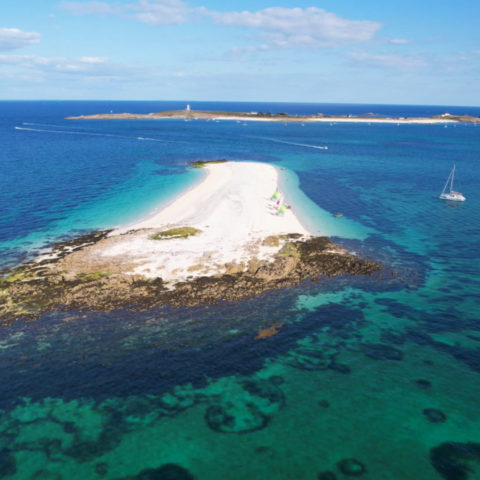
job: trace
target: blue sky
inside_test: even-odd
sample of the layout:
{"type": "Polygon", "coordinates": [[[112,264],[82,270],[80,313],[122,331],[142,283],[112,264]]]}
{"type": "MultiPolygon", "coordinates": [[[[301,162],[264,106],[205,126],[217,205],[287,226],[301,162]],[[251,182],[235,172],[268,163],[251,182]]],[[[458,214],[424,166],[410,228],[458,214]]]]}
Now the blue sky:
{"type": "Polygon", "coordinates": [[[388,2],[376,0],[289,0],[240,0],[236,1],[198,0],[115,0],[93,1],[33,0],[0,0],[0,99],[97,99],[266,101],[424,104],[480,106],[480,3],[472,0],[395,0],[388,2]]]}

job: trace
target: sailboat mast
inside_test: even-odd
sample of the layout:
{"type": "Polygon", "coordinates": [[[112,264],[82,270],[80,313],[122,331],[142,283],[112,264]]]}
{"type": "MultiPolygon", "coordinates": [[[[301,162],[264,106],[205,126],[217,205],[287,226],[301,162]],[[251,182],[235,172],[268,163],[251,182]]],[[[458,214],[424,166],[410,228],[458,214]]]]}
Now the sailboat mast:
{"type": "Polygon", "coordinates": [[[450,192],[453,190],[453,185],[455,170],[455,164],[454,164],[451,175],[450,192]]]}
{"type": "Polygon", "coordinates": [[[452,173],[451,171],[448,177],[444,187],[442,191],[442,194],[444,194],[450,181],[450,180],[452,173]]]}

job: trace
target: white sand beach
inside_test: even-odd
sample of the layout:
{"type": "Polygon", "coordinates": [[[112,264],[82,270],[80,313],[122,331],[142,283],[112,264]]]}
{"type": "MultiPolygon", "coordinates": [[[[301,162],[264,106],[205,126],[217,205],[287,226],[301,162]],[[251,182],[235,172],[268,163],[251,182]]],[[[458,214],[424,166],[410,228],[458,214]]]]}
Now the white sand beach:
{"type": "MultiPolygon", "coordinates": [[[[165,281],[173,284],[194,276],[230,273],[247,269],[249,259],[268,259],[279,250],[279,246],[268,246],[261,243],[269,236],[296,233],[306,236],[311,236],[294,214],[295,205],[286,209],[283,215],[278,215],[271,197],[277,186],[279,173],[276,168],[268,164],[247,162],[228,162],[205,165],[208,175],[198,184],[186,192],[153,217],[113,232],[109,237],[79,253],[79,257],[76,263],[74,253],[69,260],[70,267],[80,261],[83,269],[87,263],[92,271],[107,270],[140,275],[150,278],[160,277],[165,281]],[[191,237],[154,240],[150,237],[157,232],[177,227],[188,227],[197,228],[201,232],[191,237]]],[[[283,199],[288,206],[288,192],[283,199]]]]}
{"type": "Polygon", "coordinates": [[[396,118],[364,117],[320,117],[309,117],[305,118],[301,117],[288,117],[284,118],[280,117],[258,117],[252,116],[248,117],[242,116],[217,116],[211,120],[224,121],[251,122],[281,122],[288,123],[292,122],[311,123],[373,123],[400,124],[432,124],[457,123],[457,121],[446,118],[417,118],[413,117],[405,118],[396,118]]]}

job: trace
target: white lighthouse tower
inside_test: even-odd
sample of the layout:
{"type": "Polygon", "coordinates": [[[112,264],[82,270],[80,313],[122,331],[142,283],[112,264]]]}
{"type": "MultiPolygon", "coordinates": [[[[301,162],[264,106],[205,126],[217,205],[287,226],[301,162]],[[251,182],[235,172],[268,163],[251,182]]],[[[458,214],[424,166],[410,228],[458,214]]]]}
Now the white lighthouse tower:
{"type": "Polygon", "coordinates": [[[190,104],[187,104],[186,107],[186,111],[188,112],[192,111],[191,110],[190,104]]]}

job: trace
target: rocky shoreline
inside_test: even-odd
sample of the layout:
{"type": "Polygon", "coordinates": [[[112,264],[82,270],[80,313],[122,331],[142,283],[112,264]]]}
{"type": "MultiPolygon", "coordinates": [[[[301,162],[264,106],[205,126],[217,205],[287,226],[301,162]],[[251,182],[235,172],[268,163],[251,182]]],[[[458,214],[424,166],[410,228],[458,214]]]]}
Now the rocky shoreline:
{"type": "Polygon", "coordinates": [[[276,243],[280,246],[271,261],[252,259],[243,268],[233,265],[226,269],[226,273],[210,276],[199,276],[171,285],[167,284],[160,278],[149,279],[144,276],[104,271],[69,272],[64,269],[68,255],[81,253],[107,237],[111,231],[100,231],[54,245],[50,256],[26,263],[8,272],[3,272],[4,277],[0,282],[0,324],[9,323],[19,318],[32,321],[43,313],[57,310],[110,311],[122,308],[142,310],[162,305],[177,307],[216,303],[222,301],[235,301],[258,295],[265,291],[297,285],[308,279],[319,279],[347,274],[354,275],[370,275],[382,268],[380,263],[359,258],[330,241],[327,237],[315,237],[303,239],[301,235],[295,234],[266,238],[265,242],[276,243]]]}

